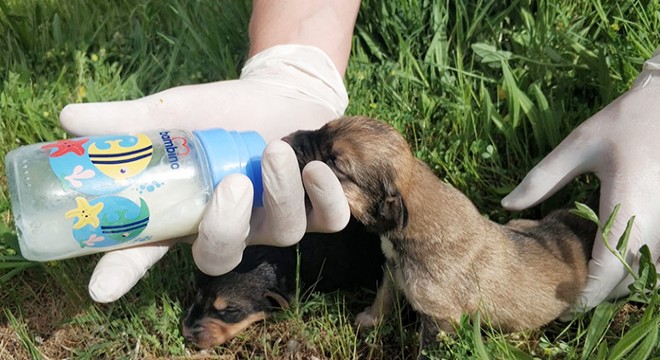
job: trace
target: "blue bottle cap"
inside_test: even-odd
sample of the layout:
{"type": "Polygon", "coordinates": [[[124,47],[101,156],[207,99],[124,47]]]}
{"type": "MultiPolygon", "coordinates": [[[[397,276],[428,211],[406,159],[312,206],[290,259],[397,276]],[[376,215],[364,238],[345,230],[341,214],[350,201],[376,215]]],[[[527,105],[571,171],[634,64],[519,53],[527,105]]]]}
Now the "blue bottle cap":
{"type": "Polygon", "coordinates": [[[240,173],[249,177],[253,185],[254,191],[254,199],[253,206],[258,207],[263,206],[262,197],[263,190],[261,168],[261,157],[266,145],[265,141],[258,133],[253,131],[241,132],[224,130],[224,129],[216,128],[212,129],[193,131],[206,153],[211,171],[214,189],[222,179],[227,175],[235,173],[240,173]]]}

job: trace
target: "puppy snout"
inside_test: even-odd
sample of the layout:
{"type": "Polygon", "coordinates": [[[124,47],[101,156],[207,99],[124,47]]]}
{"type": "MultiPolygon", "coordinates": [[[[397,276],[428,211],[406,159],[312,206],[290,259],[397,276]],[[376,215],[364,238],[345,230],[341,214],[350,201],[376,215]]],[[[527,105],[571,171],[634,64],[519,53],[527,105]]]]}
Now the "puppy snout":
{"type": "Polygon", "coordinates": [[[192,326],[192,327],[184,325],[182,328],[182,334],[185,339],[191,342],[195,343],[197,338],[198,334],[204,331],[204,327],[199,325],[192,326]]]}
{"type": "Polygon", "coordinates": [[[304,131],[300,130],[302,131],[297,131],[281,139],[290,145],[294,151],[301,169],[309,160],[305,157],[309,152],[311,144],[305,135],[310,131],[304,131]]]}

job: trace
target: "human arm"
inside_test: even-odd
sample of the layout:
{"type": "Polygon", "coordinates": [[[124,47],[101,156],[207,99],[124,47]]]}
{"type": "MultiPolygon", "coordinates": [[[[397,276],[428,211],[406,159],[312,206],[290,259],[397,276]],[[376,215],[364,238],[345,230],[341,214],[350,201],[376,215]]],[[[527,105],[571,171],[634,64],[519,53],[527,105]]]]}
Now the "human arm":
{"type": "MultiPolygon", "coordinates": [[[[297,129],[313,129],[342,114],[348,101],[342,78],[348,62],[351,37],[359,5],[356,0],[336,2],[284,0],[280,1],[254,0],[250,30],[250,57],[237,80],[179,87],[131,101],[67,105],[60,116],[64,128],[75,135],[89,135],[148,130],[160,128],[197,129],[216,127],[238,130],[256,130],[270,143],[263,155],[264,208],[252,210],[252,185],[245,176],[229,176],[218,185],[201,224],[199,236],[193,243],[193,254],[196,264],[205,272],[214,276],[230,270],[240,261],[244,247],[251,244],[265,243],[282,246],[296,243],[305,231],[338,231],[348,222],[349,210],[339,183],[327,166],[317,163],[306,166],[301,176],[295,156],[289,146],[276,140],[297,129]],[[305,190],[312,203],[312,209],[308,214],[304,202],[305,190]]],[[[114,301],[132,288],[151,266],[161,258],[175,241],[167,241],[107,253],[98,263],[90,281],[90,293],[96,301],[106,302],[114,301]]]]}
{"type": "MultiPolygon", "coordinates": [[[[635,216],[629,239],[626,260],[636,272],[640,255],[639,250],[642,245],[647,244],[657,267],[660,265],[660,224],[657,220],[660,215],[660,189],[657,185],[660,174],[660,47],[651,59],[644,64],[644,68],[629,91],[625,93],[580,125],[555,149],[530,171],[514,191],[502,200],[502,206],[512,210],[521,210],[543,201],[578,175],[587,172],[594,172],[601,182],[599,213],[602,222],[608,218],[616,205],[620,203],[620,208],[608,239],[610,247],[614,249],[630,218],[635,216]]],[[[589,264],[589,281],[575,310],[587,310],[594,307],[604,300],[619,297],[628,293],[628,286],[633,279],[620,262],[607,248],[599,231],[596,239],[589,264]]]]}

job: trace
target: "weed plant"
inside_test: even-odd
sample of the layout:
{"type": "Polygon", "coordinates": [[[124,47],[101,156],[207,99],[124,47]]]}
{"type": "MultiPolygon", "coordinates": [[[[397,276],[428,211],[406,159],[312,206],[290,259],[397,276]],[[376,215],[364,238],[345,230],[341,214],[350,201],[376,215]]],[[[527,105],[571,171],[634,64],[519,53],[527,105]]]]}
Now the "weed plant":
{"type": "MultiPolygon", "coordinates": [[[[580,123],[626,90],[660,41],[660,5],[659,1],[545,0],[518,0],[508,1],[364,0],[354,34],[352,55],[345,80],[351,100],[347,113],[373,116],[393,124],[411,143],[416,154],[444,179],[466,193],[486,216],[500,222],[519,216],[537,218],[555,208],[581,201],[598,189],[596,177],[583,175],[543,204],[520,214],[503,211],[498,202],[523,178],[526,173],[580,123]]],[[[193,293],[193,264],[188,246],[176,246],[129,294],[113,304],[94,304],[85,289],[98,256],[44,263],[26,262],[18,252],[3,166],[0,162],[0,297],[0,359],[144,359],[157,358],[284,359],[411,359],[417,355],[417,329],[400,301],[401,310],[373,330],[356,329],[352,319],[369,302],[373,294],[337,292],[332,294],[302,293],[292,307],[215,349],[200,352],[184,340],[180,332],[180,318],[193,293]]],[[[245,59],[250,3],[243,1],[125,0],[101,1],[0,0],[0,136],[0,157],[18,146],[67,137],[58,122],[59,111],[68,103],[132,99],[174,86],[236,78],[245,59]]],[[[455,336],[444,339],[429,355],[439,359],[639,359],[660,357],[658,289],[652,289],[656,273],[647,250],[629,298],[601,305],[567,323],[555,322],[539,330],[507,335],[480,329],[479,319],[462,319],[455,336]]],[[[593,219],[595,214],[580,206],[578,212],[593,219]]]]}

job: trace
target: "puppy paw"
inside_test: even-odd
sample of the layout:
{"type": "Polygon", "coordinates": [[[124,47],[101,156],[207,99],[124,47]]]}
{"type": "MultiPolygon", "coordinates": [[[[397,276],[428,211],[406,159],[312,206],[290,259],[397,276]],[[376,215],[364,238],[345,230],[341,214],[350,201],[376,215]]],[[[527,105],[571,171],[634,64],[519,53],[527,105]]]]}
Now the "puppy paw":
{"type": "Polygon", "coordinates": [[[374,327],[379,321],[381,317],[371,313],[371,307],[367,307],[365,310],[357,315],[355,321],[355,325],[362,327],[374,327]]]}

